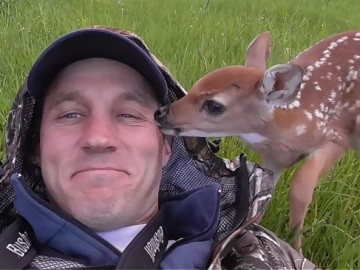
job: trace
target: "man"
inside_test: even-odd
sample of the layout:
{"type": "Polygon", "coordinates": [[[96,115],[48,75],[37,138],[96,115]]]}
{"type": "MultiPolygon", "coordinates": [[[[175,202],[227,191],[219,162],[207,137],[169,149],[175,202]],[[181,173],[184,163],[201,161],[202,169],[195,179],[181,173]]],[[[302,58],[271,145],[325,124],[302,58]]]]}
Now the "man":
{"type": "Polygon", "coordinates": [[[185,95],[185,91],[147,48],[140,38],[131,33],[97,27],[76,31],[63,36],[50,45],[35,62],[24,85],[15,100],[9,117],[6,154],[7,162],[0,211],[4,219],[0,241],[1,253],[0,268],[65,269],[69,268],[130,269],[183,269],[301,268],[314,266],[269,232],[254,223],[264,210],[270,197],[271,183],[269,173],[241,156],[233,162],[216,157],[204,138],[169,138],[160,133],[154,119],[154,112],[161,106],[185,95]]]}

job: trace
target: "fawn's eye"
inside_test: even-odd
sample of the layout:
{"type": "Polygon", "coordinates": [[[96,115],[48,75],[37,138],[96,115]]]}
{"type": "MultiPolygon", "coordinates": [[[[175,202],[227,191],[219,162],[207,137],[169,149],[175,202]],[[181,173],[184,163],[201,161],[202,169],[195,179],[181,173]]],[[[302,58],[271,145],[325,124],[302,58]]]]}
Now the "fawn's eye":
{"type": "Polygon", "coordinates": [[[222,114],[225,110],[225,106],[219,102],[211,99],[206,101],[205,100],[203,107],[210,115],[212,115],[216,116],[222,114]]]}

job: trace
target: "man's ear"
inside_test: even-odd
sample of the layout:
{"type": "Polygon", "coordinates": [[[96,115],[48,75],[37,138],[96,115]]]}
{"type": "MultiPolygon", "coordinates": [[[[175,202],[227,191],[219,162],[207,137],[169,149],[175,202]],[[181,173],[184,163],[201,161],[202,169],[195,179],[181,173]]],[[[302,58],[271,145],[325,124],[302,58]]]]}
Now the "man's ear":
{"type": "Polygon", "coordinates": [[[172,148],[173,136],[164,135],[164,143],[163,152],[162,165],[164,168],[168,162],[172,153],[172,148]]]}

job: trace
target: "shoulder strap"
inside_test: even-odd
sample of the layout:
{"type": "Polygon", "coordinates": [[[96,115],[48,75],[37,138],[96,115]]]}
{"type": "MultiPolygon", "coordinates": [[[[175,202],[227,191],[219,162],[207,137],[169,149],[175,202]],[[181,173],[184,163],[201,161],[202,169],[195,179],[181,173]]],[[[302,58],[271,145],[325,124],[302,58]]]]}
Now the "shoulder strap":
{"type": "Polygon", "coordinates": [[[20,216],[12,224],[1,233],[0,238],[0,269],[22,269],[26,267],[32,260],[36,255],[36,251],[32,242],[33,237],[33,233],[32,229],[25,219],[20,216]]]}
{"type": "MultiPolygon", "coordinates": [[[[239,183],[239,187],[235,195],[239,197],[238,199],[240,208],[237,212],[234,223],[233,227],[229,229],[229,231],[220,239],[215,239],[217,240],[212,250],[209,255],[208,260],[208,264],[206,265],[211,265],[213,263],[215,256],[219,256],[219,253],[223,254],[227,254],[232,245],[223,244],[229,241],[229,236],[235,231],[239,229],[243,224],[246,219],[249,209],[250,205],[249,194],[249,183],[250,179],[248,170],[247,165],[247,159],[245,154],[241,154],[239,158],[240,158],[240,165],[234,172],[235,177],[239,183]],[[227,246],[227,250],[223,250],[223,246],[227,246]]],[[[242,236],[244,233],[242,231],[242,236]]]]}
{"type": "Polygon", "coordinates": [[[122,254],[119,262],[115,269],[159,269],[160,262],[163,258],[168,244],[169,236],[169,231],[166,225],[165,218],[162,208],[158,213],[145,227],[135,238],[127,247],[122,254]]]}

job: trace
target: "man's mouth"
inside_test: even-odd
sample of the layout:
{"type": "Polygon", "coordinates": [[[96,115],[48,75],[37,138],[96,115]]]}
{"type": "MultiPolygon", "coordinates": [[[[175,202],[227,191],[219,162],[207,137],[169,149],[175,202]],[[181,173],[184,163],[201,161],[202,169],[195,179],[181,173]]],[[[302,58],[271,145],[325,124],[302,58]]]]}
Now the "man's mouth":
{"type": "Polygon", "coordinates": [[[101,173],[108,172],[119,172],[124,173],[128,175],[130,174],[127,171],[119,169],[117,169],[110,167],[86,167],[88,168],[84,168],[77,171],[71,176],[73,176],[80,173],[89,172],[97,172],[101,173]]]}

